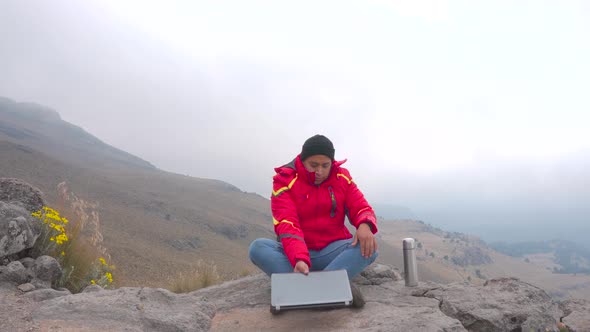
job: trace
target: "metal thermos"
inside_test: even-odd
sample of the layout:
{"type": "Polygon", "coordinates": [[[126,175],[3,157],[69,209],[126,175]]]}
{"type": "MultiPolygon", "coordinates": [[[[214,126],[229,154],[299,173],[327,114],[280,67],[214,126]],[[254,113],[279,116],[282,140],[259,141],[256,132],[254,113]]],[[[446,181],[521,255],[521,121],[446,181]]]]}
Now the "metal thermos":
{"type": "Polygon", "coordinates": [[[414,287],[418,285],[417,263],[416,258],[416,241],[412,238],[404,238],[403,241],[403,254],[404,262],[405,284],[408,287],[414,287]]]}

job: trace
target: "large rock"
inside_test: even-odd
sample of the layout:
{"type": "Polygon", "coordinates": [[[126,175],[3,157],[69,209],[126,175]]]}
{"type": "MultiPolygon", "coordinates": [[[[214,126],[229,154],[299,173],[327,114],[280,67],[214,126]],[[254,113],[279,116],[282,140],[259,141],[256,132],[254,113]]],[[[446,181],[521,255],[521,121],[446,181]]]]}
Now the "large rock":
{"type": "Polygon", "coordinates": [[[62,273],[62,269],[60,265],[55,258],[45,255],[37,258],[32,268],[36,278],[40,280],[45,281],[52,283],[61,277],[62,273]]]}
{"type": "Polygon", "coordinates": [[[27,210],[21,206],[12,203],[8,203],[0,201],[0,258],[15,254],[32,247],[40,234],[41,230],[40,226],[27,210]]]}
{"type": "Polygon", "coordinates": [[[466,331],[459,321],[444,314],[438,308],[438,300],[412,297],[402,283],[395,282],[391,277],[394,273],[392,269],[387,270],[384,266],[377,265],[369,268],[366,274],[369,278],[367,285],[359,285],[367,302],[363,309],[315,310],[290,311],[274,317],[269,312],[271,291],[269,278],[262,274],[252,276],[193,292],[199,300],[214,304],[217,310],[212,322],[211,331],[313,331],[441,331],[466,331]],[[383,279],[389,279],[386,283],[383,279]]]}
{"type": "Polygon", "coordinates": [[[0,266],[0,281],[4,281],[13,283],[17,285],[25,283],[29,281],[31,277],[27,272],[26,268],[18,261],[14,261],[5,266],[0,266]]]}
{"type": "Polygon", "coordinates": [[[439,285],[433,288],[415,292],[415,295],[437,299],[440,303],[440,310],[449,316],[460,320],[468,331],[506,331],[555,330],[563,313],[556,302],[552,300],[546,292],[539,288],[514,278],[500,278],[489,280],[482,286],[475,286],[464,284],[439,285]]]}
{"type": "Polygon", "coordinates": [[[576,300],[567,300],[561,303],[560,306],[564,312],[564,317],[562,318],[562,322],[565,323],[568,329],[573,332],[590,332],[590,302],[586,300],[574,299],[576,300]]]}
{"type": "Polygon", "coordinates": [[[368,268],[361,272],[359,276],[356,277],[354,281],[358,284],[365,285],[378,285],[386,282],[397,281],[404,279],[403,278],[397,269],[386,265],[374,263],[368,268]]]}
{"type": "Polygon", "coordinates": [[[24,267],[28,269],[33,267],[35,263],[35,259],[34,259],[30,257],[26,257],[19,260],[23,265],[24,267]]]}
{"type": "Polygon", "coordinates": [[[0,201],[11,203],[12,202],[19,202],[28,212],[34,212],[40,210],[45,204],[42,192],[37,188],[29,184],[22,180],[13,178],[0,178],[0,201]]]}
{"type": "Polygon", "coordinates": [[[59,330],[154,331],[207,331],[215,311],[213,306],[203,301],[198,301],[194,295],[186,294],[178,295],[163,289],[139,288],[121,288],[114,290],[83,293],[59,297],[54,299],[41,302],[41,306],[32,312],[33,321],[42,329],[59,330]]]}
{"type": "Polygon", "coordinates": [[[0,330],[58,331],[63,330],[96,331],[100,330],[131,331],[300,331],[432,331],[440,332],[463,331],[556,331],[560,316],[583,332],[583,315],[589,316],[583,304],[571,302],[563,303],[561,311],[542,290],[515,279],[500,279],[489,281],[484,287],[461,284],[442,285],[425,282],[414,288],[404,287],[403,280],[395,281],[394,269],[376,263],[361,275],[368,282],[359,286],[367,302],[363,309],[313,310],[302,310],[285,312],[279,315],[272,315],[269,311],[271,290],[269,278],[263,273],[185,294],[175,294],[162,289],[138,288],[122,288],[114,290],[104,290],[97,286],[88,287],[83,293],[73,295],[51,290],[37,290],[27,293],[0,287],[0,330]],[[3,301],[2,292],[17,292],[17,299],[9,293],[9,302],[3,301]]]}

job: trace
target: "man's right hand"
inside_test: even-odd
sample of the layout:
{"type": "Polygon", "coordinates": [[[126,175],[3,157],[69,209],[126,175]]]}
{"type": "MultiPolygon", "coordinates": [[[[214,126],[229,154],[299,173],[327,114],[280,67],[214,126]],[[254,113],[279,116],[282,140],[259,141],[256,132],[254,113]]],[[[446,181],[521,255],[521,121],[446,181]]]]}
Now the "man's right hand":
{"type": "Polygon", "coordinates": [[[306,262],[299,260],[296,264],[294,268],[294,272],[298,273],[302,273],[306,275],[308,275],[309,271],[309,267],[306,262]]]}

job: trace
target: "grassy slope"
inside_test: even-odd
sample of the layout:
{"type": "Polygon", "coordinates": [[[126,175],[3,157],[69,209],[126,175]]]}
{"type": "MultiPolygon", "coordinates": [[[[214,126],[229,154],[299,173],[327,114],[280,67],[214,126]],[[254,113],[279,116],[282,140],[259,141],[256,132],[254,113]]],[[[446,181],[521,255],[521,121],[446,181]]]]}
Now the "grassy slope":
{"type": "Polygon", "coordinates": [[[221,181],[188,177],[159,170],[143,160],[107,145],[75,126],[60,120],[57,114],[48,113],[36,106],[16,104],[0,99],[0,177],[13,177],[20,178],[38,187],[46,194],[48,202],[55,206],[59,205],[56,187],[59,182],[66,181],[71,191],[85,200],[99,203],[100,224],[105,244],[109,250],[118,269],[119,285],[165,286],[168,278],[178,270],[186,270],[200,259],[216,262],[220,271],[229,274],[236,274],[246,269],[254,269],[247,257],[247,245],[256,237],[273,237],[269,200],[258,195],[243,193],[236,188],[221,181]],[[196,247],[175,248],[175,241],[193,241],[196,247]]]}

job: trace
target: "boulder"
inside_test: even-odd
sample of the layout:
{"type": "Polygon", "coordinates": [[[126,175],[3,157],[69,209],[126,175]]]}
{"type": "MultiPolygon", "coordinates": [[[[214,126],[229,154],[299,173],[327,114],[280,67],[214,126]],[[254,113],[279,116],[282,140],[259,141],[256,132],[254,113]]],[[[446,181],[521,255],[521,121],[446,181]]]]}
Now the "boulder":
{"type": "Polygon", "coordinates": [[[396,269],[386,265],[374,263],[360,273],[360,275],[356,277],[354,281],[358,284],[367,285],[373,284],[374,285],[378,285],[385,282],[396,281],[402,280],[403,278],[400,273],[396,269]]]}
{"type": "Polygon", "coordinates": [[[27,272],[26,268],[18,261],[14,261],[5,266],[0,266],[0,281],[5,281],[13,283],[17,285],[25,283],[30,280],[30,276],[27,272]]]}
{"type": "Polygon", "coordinates": [[[0,258],[15,254],[27,249],[32,248],[41,231],[40,225],[31,215],[26,209],[19,205],[0,201],[0,258]]]}
{"type": "Polygon", "coordinates": [[[433,288],[424,290],[419,294],[414,293],[414,295],[437,299],[440,303],[440,310],[450,317],[458,319],[468,331],[506,331],[555,330],[560,318],[563,313],[558,304],[552,300],[546,292],[539,288],[514,278],[500,278],[489,280],[482,286],[476,286],[456,283],[447,285],[439,285],[433,288]]]}
{"type": "Polygon", "coordinates": [[[33,284],[29,283],[24,283],[26,284],[22,284],[17,287],[19,290],[26,293],[27,292],[29,292],[35,289],[35,286],[33,284]]]}
{"type": "Polygon", "coordinates": [[[571,300],[567,300],[560,303],[560,307],[564,312],[564,316],[562,319],[562,321],[570,331],[575,332],[590,332],[590,301],[577,299],[573,299],[571,300]]]}
{"type": "Polygon", "coordinates": [[[49,328],[56,330],[76,330],[141,331],[209,331],[211,319],[216,309],[212,305],[202,301],[198,301],[194,296],[187,294],[175,294],[164,289],[138,288],[125,287],[114,290],[82,293],[64,296],[41,302],[41,306],[35,309],[32,314],[33,321],[42,329],[49,328]]]}
{"type": "Polygon", "coordinates": [[[0,200],[8,203],[17,202],[22,205],[25,210],[32,212],[40,210],[45,204],[42,192],[37,188],[20,179],[10,178],[0,178],[0,200]]]}
{"type": "Polygon", "coordinates": [[[366,301],[365,307],[359,310],[350,308],[335,310],[302,310],[285,312],[277,316],[272,316],[269,312],[271,291],[269,278],[263,273],[203,289],[190,293],[200,301],[212,304],[218,309],[211,323],[211,331],[291,331],[295,330],[326,331],[419,331],[466,331],[458,320],[447,316],[438,309],[438,301],[428,298],[417,298],[408,294],[403,284],[386,277],[392,275],[393,269],[385,266],[376,266],[376,271],[369,272],[366,285],[359,285],[366,301]]]}
{"type": "Polygon", "coordinates": [[[26,257],[19,260],[23,265],[24,267],[28,269],[33,267],[35,263],[35,259],[34,259],[30,257],[26,257]]]}
{"type": "Polygon", "coordinates": [[[544,291],[516,279],[506,278],[490,280],[483,286],[464,284],[441,285],[430,282],[421,282],[418,287],[405,287],[403,280],[396,281],[394,268],[376,264],[367,269],[359,278],[367,283],[358,285],[365,297],[366,305],[361,309],[347,308],[335,310],[295,310],[272,316],[269,311],[271,290],[269,278],[262,273],[184,294],[175,294],[163,289],[141,288],[124,288],[105,290],[96,285],[87,287],[82,293],[72,295],[63,290],[42,289],[24,293],[14,289],[0,287],[0,292],[16,292],[19,299],[4,307],[5,311],[0,311],[0,328],[7,330],[114,330],[137,331],[282,331],[305,330],[332,331],[422,331],[442,332],[461,331],[556,331],[560,317],[573,330],[584,331],[589,316],[587,302],[564,302],[559,306],[550,299],[544,291]],[[23,317],[11,321],[9,317],[23,317]]]}
{"type": "Polygon", "coordinates": [[[52,282],[48,281],[46,281],[36,278],[34,278],[29,282],[38,289],[50,289],[52,286],[52,282]]]}
{"type": "Polygon", "coordinates": [[[62,274],[62,269],[60,265],[55,258],[45,255],[44,256],[40,256],[35,260],[35,264],[32,268],[36,279],[47,282],[52,283],[60,278],[62,274]]]}

